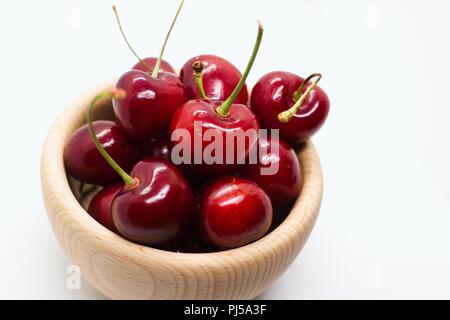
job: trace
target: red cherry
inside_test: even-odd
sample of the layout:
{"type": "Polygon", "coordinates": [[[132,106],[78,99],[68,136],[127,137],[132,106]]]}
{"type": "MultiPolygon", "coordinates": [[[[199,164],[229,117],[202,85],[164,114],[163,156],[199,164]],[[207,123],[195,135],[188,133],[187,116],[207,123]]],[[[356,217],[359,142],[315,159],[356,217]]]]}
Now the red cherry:
{"type": "Polygon", "coordinates": [[[184,91],[183,86],[177,76],[171,73],[159,72],[157,80],[145,72],[135,70],[131,70],[122,75],[117,84],[117,88],[123,89],[126,93],[126,98],[122,100],[114,100],[113,106],[115,115],[119,124],[124,128],[128,135],[137,140],[142,140],[154,137],[167,132],[172,117],[175,112],[185,101],[184,91]]]}
{"type": "MultiPolygon", "coordinates": [[[[187,170],[191,173],[203,176],[214,176],[234,173],[239,167],[239,163],[244,163],[251,149],[256,145],[259,126],[257,119],[250,109],[246,105],[233,103],[244,85],[257,54],[263,34],[263,28],[259,23],[258,35],[252,55],[241,79],[229,97],[224,102],[208,100],[193,100],[189,101],[179,108],[172,119],[171,126],[172,139],[176,140],[177,134],[181,135],[179,140],[182,146],[188,145],[190,156],[184,154],[184,148],[180,148],[179,155],[189,160],[190,164],[185,164],[187,170]],[[246,137],[245,149],[239,153],[237,150],[236,135],[249,133],[253,132],[253,136],[246,137]],[[213,143],[207,140],[215,140],[215,137],[221,137],[222,142],[217,150],[210,150],[206,148],[213,143]],[[229,153],[234,150],[234,159],[230,162],[225,158],[231,157],[229,153]],[[209,138],[202,136],[209,131],[214,138],[209,138]],[[182,135],[186,133],[190,134],[188,138],[182,135]],[[210,154],[213,159],[207,158],[210,154]],[[194,142],[200,140],[198,145],[194,142]],[[200,155],[200,159],[194,155],[200,155]],[[211,151],[206,154],[206,150],[211,151]]],[[[178,154],[174,148],[173,153],[178,154]]],[[[178,145],[173,147],[178,149],[178,145]]]]}
{"type": "Polygon", "coordinates": [[[212,244],[220,248],[225,249],[234,248],[248,244],[262,237],[268,230],[271,224],[272,218],[272,208],[270,200],[266,193],[256,184],[246,179],[235,177],[223,177],[214,181],[205,187],[199,196],[196,207],[202,233],[205,238],[212,244]]]}
{"type": "Polygon", "coordinates": [[[132,241],[150,245],[158,245],[166,243],[175,239],[184,232],[192,215],[193,201],[193,193],[189,183],[178,168],[169,162],[161,159],[148,158],[141,161],[135,166],[130,175],[138,181],[138,186],[129,190],[125,186],[112,202],[112,214],[114,223],[121,235],[132,241]]]}
{"type": "MultiPolygon", "coordinates": [[[[240,71],[232,64],[226,60],[220,57],[212,55],[199,55],[188,60],[184,65],[180,73],[180,77],[184,85],[187,98],[192,99],[203,98],[196,84],[196,83],[192,68],[193,63],[197,61],[203,63],[203,69],[202,73],[204,90],[207,98],[218,100],[225,100],[230,96],[233,90],[237,85],[241,77],[240,71]]],[[[247,105],[248,101],[248,91],[245,85],[244,86],[234,102],[247,105]]]]}
{"type": "MultiPolygon", "coordinates": [[[[101,185],[107,185],[121,180],[119,175],[112,169],[99,152],[91,138],[87,125],[84,125],[73,133],[64,152],[64,160],[67,171],[75,178],[86,183],[101,185]]],[[[131,140],[127,137],[122,129],[112,121],[94,121],[93,125],[96,135],[104,147],[116,160],[120,166],[127,170],[131,170],[139,159],[137,148],[131,140]]]]}
{"type": "MultiPolygon", "coordinates": [[[[269,129],[280,129],[280,136],[293,145],[306,141],[308,139],[321,128],[327,117],[330,105],[328,97],[322,89],[315,86],[318,80],[308,87],[308,81],[292,73],[279,71],[266,74],[257,82],[253,89],[251,96],[251,107],[257,116],[260,122],[262,127],[269,129]]],[[[308,80],[314,77],[321,77],[317,74],[312,74],[308,80]]]]}
{"type": "Polygon", "coordinates": [[[105,98],[124,99],[126,94],[123,89],[115,89],[108,92],[100,93],[90,102],[87,118],[89,132],[94,143],[100,153],[109,164],[122,178],[125,184],[114,198],[111,209],[114,225],[124,237],[130,240],[149,245],[161,245],[174,240],[183,232],[192,214],[193,200],[193,192],[187,180],[179,169],[167,160],[148,158],[138,162],[132,171],[130,176],[122,169],[101,144],[95,134],[92,122],[93,109],[97,101],[105,98]]]}
{"type": "MultiPolygon", "coordinates": [[[[157,62],[158,58],[154,57],[149,57],[143,59],[137,63],[132,67],[132,70],[137,70],[150,73],[152,72],[157,62]]],[[[176,72],[174,68],[166,61],[161,59],[161,63],[159,69],[162,72],[166,72],[176,74],[176,72]]]]}
{"type": "Polygon", "coordinates": [[[168,130],[171,118],[176,109],[185,102],[185,98],[183,85],[177,76],[171,72],[162,72],[161,66],[165,67],[162,58],[168,39],[183,5],[185,0],[182,0],[166,36],[160,53],[155,62],[152,57],[148,60],[142,60],[130,45],[123,31],[119,17],[116,9],[113,5],[113,8],[119,28],[124,39],[129,48],[139,61],[138,66],[142,66],[146,67],[144,71],[136,70],[132,70],[124,74],[119,80],[116,87],[124,90],[126,94],[126,99],[114,101],[114,110],[117,120],[126,131],[128,135],[136,140],[144,140],[164,133],[168,130]],[[146,61],[151,61],[148,65],[146,61]]]}
{"type": "Polygon", "coordinates": [[[112,202],[115,197],[123,187],[123,183],[117,183],[106,187],[96,194],[91,201],[88,209],[88,213],[98,222],[110,230],[118,234],[119,232],[113,223],[111,205],[112,207],[112,202]]]}
{"type": "Polygon", "coordinates": [[[302,185],[302,177],[298,157],[292,148],[284,141],[275,137],[261,137],[258,142],[259,146],[258,150],[267,150],[266,154],[260,154],[258,164],[246,164],[241,172],[242,177],[251,180],[260,186],[267,194],[271,200],[274,210],[279,210],[283,209],[296,199],[300,193],[302,185]],[[261,170],[267,170],[266,172],[261,170]]]}
{"type": "MultiPolygon", "coordinates": [[[[259,125],[255,115],[247,106],[240,104],[232,104],[226,117],[219,116],[216,110],[222,103],[218,102],[203,100],[190,100],[178,109],[172,119],[171,128],[172,133],[179,129],[187,130],[190,138],[188,142],[191,151],[190,164],[184,164],[184,168],[189,172],[195,175],[206,176],[206,177],[232,174],[238,170],[245,161],[250,151],[256,144],[259,125]],[[216,130],[217,134],[222,136],[221,156],[220,158],[222,163],[207,164],[207,162],[195,163],[195,139],[200,129],[203,135],[207,130],[216,130]],[[254,130],[256,134],[253,139],[249,139],[245,146],[245,153],[238,153],[237,145],[231,137],[239,130],[246,132],[249,130],[254,130]],[[232,163],[226,164],[227,153],[233,150],[234,157],[232,163]],[[194,126],[196,122],[202,125],[198,127],[194,126]]],[[[201,155],[203,155],[207,147],[211,142],[207,141],[203,141],[200,146],[201,155]]]]}
{"type": "MultiPolygon", "coordinates": [[[[237,145],[232,138],[235,132],[242,130],[241,132],[246,132],[253,129],[257,135],[259,128],[258,121],[252,111],[246,106],[242,104],[232,104],[226,118],[217,114],[216,109],[221,106],[221,102],[217,102],[204,100],[190,100],[180,107],[172,118],[171,131],[173,132],[180,128],[187,130],[191,139],[188,141],[191,151],[190,164],[185,164],[184,168],[192,174],[207,177],[230,174],[234,173],[241,167],[240,163],[244,163],[250,151],[255,145],[257,141],[256,134],[253,139],[249,139],[246,143],[244,153],[238,153],[237,145]],[[196,165],[194,153],[196,148],[195,141],[195,137],[198,132],[199,128],[195,126],[196,122],[201,123],[201,131],[203,133],[212,128],[221,136],[223,141],[221,153],[216,156],[220,158],[222,163],[208,164],[204,161],[196,165]],[[227,154],[226,150],[232,150],[229,148],[233,148],[234,155],[232,163],[226,164],[227,154]]],[[[200,146],[201,155],[203,155],[210,142],[204,140],[200,146]]]]}

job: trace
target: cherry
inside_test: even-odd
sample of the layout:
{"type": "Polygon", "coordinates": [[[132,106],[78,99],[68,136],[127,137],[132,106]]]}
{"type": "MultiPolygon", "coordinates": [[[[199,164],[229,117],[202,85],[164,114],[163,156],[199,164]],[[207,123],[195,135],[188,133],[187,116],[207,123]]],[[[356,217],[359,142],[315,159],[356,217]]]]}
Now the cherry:
{"type": "Polygon", "coordinates": [[[156,79],[144,72],[135,70],[131,70],[122,75],[117,83],[117,87],[123,89],[127,93],[127,97],[123,100],[114,100],[114,111],[118,122],[126,131],[130,136],[137,140],[141,140],[151,138],[162,134],[168,130],[171,118],[180,105],[184,103],[185,99],[183,86],[177,76],[171,73],[160,72],[156,79]]]}
{"type": "MultiPolygon", "coordinates": [[[[177,108],[186,101],[185,97],[183,84],[174,73],[166,72],[162,72],[160,69],[163,54],[169,37],[178,16],[183,5],[184,1],[182,0],[174,19],[164,41],[160,54],[151,73],[137,70],[131,70],[122,75],[118,81],[116,87],[122,89],[126,92],[126,98],[122,100],[118,100],[114,99],[113,103],[114,111],[117,121],[125,130],[129,136],[136,140],[145,140],[167,132],[172,117],[177,108]]],[[[132,52],[139,58],[140,62],[146,64],[136,54],[133,49],[129,46],[132,52]]],[[[116,17],[118,17],[116,10],[116,17]]],[[[119,27],[120,22],[118,18],[119,27]]]]}
{"type": "Polygon", "coordinates": [[[130,175],[139,181],[138,185],[130,190],[125,188],[117,195],[112,204],[112,212],[114,223],[121,234],[128,239],[140,243],[155,245],[163,244],[175,239],[185,230],[192,215],[194,196],[188,181],[177,167],[164,159],[146,158],[135,166],[130,175]]]}
{"type": "Polygon", "coordinates": [[[172,151],[172,161],[174,155],[180,155],[181,161],[175,161],[176,164],[183,163],[188,172],[202,176],[213,176],[231,174],[238,170],[241,164],[243,164],[251,149],[256,145],[259,126],[257,118],[246,105],[233,103],[244,85],[251,68],[258,52],[263,33],[262,24],[258,25],[258,35],[253,52],[245,71],[239,82],[231,94],[224,102],[204,99],[190,100],[180,107],[172,118],[171,127],[172,140],[177,142],[172,151]],[[245,138],[245,149],[237,151],[238,143],[235,143],[236,136],[242,136],[251,131],[255,133],[245,138]],[[221,138],[222,142],[214,141],[219,147],[215,150],[208,147],[211,143],[207,140],[215,140],[221,138]],[[204,132],[213,137],[204,137],[204,132]]]}
{"type": "Polygon", "coordinates": [[[268,150],[264,154],[260,154],[258,164],[246,164],[241,172],[241,176],[258,184],[267,194],[271,200],[272,204],[274,210],[282,210],[298,197],[300,193],[302,185],[302,179],[299,161],[295,152],[285,141],[274,136],[270,137],[260,137],[258,142],[259,146],[258,150],[268,150]]]}
{"type": "Polygon", "coordinates": [[[258,117],[262,127],[269,129],[280,129],[280,136],[293,145],[306,141],[308,139],[321,128],[326,119],[329,112],[329,99],[323,90],[316,86],[322,75],[318,74],[311,74],[306,80],[292,73],[277,71],[268,73],[258,80],[252,91],[251,98],[251,108],[258,117]],[[308,87],[309,81],[314,78],[318,79],[308,87]]]}
{"type": "Polygon", "coordinates": [[[197,214],[200,222],[200,226],[203,235],[208,242],[222,249],[230,249],[248,244],[260,238],[267,232],[270,227],[272,219],[272,208],[270,200],[266,193],[256,184],[246,179],[235,177],[221,177],[205,187],[198,197],[196,205],[197,214]]]}
{"type": "MultiPolygon", "coordinates": [[[[75,131],[72,135],[67,146],[64,151],[64,160],[67,171],[75,178],[86,183],[100,185],[107,185],[120,180],[120,176],[114,171],[101,155],[90,137],[88,126],[84,125],[75,131]]],[[[139,159],[138,150],[132,141],[127,137],[122,128],[111,121],[102,121],[93,121],[93,128],[100,142],[104,147],[117,161],[125,170],[130,170],[136,164],[139,159]]]]}
{"type": "MultiPolygon", "coordinates": [[[[158,58],[153,57],[149,57],[142,60],[132,47],[128,41],[121,24],[119,16],[117,10],[115,6],[112,6],[117,22],[118,26],[123,38],[131,52],[136,56],[139,62],[132,67],[132,70],[139,70],[145,72],[152,72],[158,62],[158,58]]],[[[165,60],[161,60],[160,63],[159,70],[165,72],[176,73],[173,67],[165,60]]]]}
{"type": "Polygon", "coordinates": [[[129,176],[109,154],[95,135],[92,123],[92,114],[94,106],[99,99],[105,98],[124,99],[126,94],[121,88],[99,94],[93,99],[90,105],[87,117],[89,131],[94,144],[105,159],[122,178],[125,184],[114,198],[112,202],[111,209],[114,225],[122,236],[129,240],[148,245],[161,245],[174,240],[183,233],[192,214],[193,202],[193,192],[187,180],[179,169],[168,161],[163,159],[147,158],[137,163],[129,176]]]}
{"type": "Polygon", "coordinates": [[[118,234],[119,232],[113,223],[111,207],[113,200],[122,188],[124,183],[115,183],[117,184],[110,185],[106,187],[96,194],[91,201],[88,209],[88,213],[98,222],[110,230],[118,234]]]}
{"type": "MultiPolygon", "coordinates": [[[[189,99],[204,98],[197,86],[195,78],[192,71],[192,65],[196,62],[203,64],[203,70],[202,74],[203,78],[203,84],[206,97],[211,99],[220,100],[224,100],[229,97],[241,78],[241,73],[235,66],[228,61],[220,57],[212,55],[199,55],[188,60],[184,65],[180,73],[180,77],[184,85],[187,98],[189,99]]],[[[245,84],[236,99],[236,103],[247,105],[249,97],[246,85],[245,84]]]]}
{"type": "MultiPolygon", "coordinates": [[[[233,104],[227,117],[223,118],[217,114],[215,109],[220,106],[220,102],[213,102],[202,100],[192,100],[184,104],[174,116],[172,120],[171,129],[173,133],[180,129],[188,130],[189,136],[187,143],[189,149],[194,151],[188,156],[182,156],[183,162],[183,167],[192,174],[206,177],[231,174],[237,171],[245,161],[250,149],[256,144],[257,139],[256,135],[248,140],[245,146],[245,152],[241,154],[238,153],[237,144],[233,144],[232,135],[239,130],[246,131],[259,129],[259,125],[255,115],[245,106],[240,104],[233,104]],[[204,156],[209,159],[200,159],[197,163],[195,157],[195,150],[197,147],[195,144],[195,133],[199,131],[198,127],[202,131],[201,136],[208,129],[216,131],[218,135],[221,135],[223,143],[219,147],[220,151],[217,152],[217,161],[214,162],[216,155],[214,151],[211,152],[212,156],[204,156]],[[227,164],[227,152],[233,152],[233,158],[227,164]],[[195,123],[200,123],[196,128],[195,123]]],[[[210,142],[204,141],[200,143],[197,154],[203,155],[210,142]]],[[[185,142],[184,137],[180,145],[183,146],[185,142]]],[[[180,154],[184,155],[184,149],[180,154]]]]}

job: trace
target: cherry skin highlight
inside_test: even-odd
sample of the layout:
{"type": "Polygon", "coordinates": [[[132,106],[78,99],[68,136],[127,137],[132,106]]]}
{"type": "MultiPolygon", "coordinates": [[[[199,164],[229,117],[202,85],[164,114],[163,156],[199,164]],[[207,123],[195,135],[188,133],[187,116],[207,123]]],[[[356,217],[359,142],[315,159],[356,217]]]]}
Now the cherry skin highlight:
{"type": "Polygon", "coordinates": [[[145,72],[135,70],[131,70],[122,75],[117,84],[117,88],[123,89],[126,94],[126,98],[118,100],[113,100],[114,113],[118,122],[124,129],[129,136],[136,140],[145,140],[165,133],[168,131],[171,119],[176,110],[185,102],[184,88],[177,76],[171,73],[163,72],[158,73],[157,80],[145,72]]]}
{"type": "MultiPolygon", "coordinates": [[[[197,87],[192,68],[193,63],[197,61],[202,62],[203,66],[202,77],[203,75],[203,84],[207,99],[224,100],[229,97],[241,78],[241,73],[235,66],[226,60],[220,57],[212,55],[199,55],[188,60],[184,65],[180,73],[180,78],[185,87],[186,96],[189,100],[194,99],[201,98],[201,95],[197,87]]],[[[247,86],[244,86],[237,97],[235,103],[247,105],[249,99],[247,86]]]]}
{"type": "MultiPolygon", "coordinates": [[[[100,185],[107,185],[121,180],[121,177],[115,172],[98,151],[90,135],[87,124],[74,131],[64,152],[64,160],[67,171],[75,178],[86,183],[100,185]]],[[[112,121],[101,121],[93,121],[94,130],[100,142],[104,147],[125,170],[131,170],[138,161],[139,157],[137,148],[133,142],[129,139],[121,128],[112,121]]]]}
{"type": "Polygon", "coordinates": [[[96,194],[91,201],[88,209],[88,213],[98,222],[107,228],[115,233],[119,234],[119,232],[113,223],[111,207],[112,206],[112,202],[115,197],[123,187],[123,183],[115,183],[117,184],[110,185],[106,187],[96,194]]]}
{"type": "Polygon", "coordinates": [[[196,206],[200,227],[203,237],[210,243],[222,249],[227,249],[239,247],[250,243],[259,239],[269,230],[272,219],[272,208],[270,200],[266,193],[256,184],[246,179],[235,177],[222,177],[212,182],[205,187],[199,196],[196,206]]]}
{"type": "Polygon", "coordinates": [[[124,186],[112,202],[112,213],[114,224],[122,236],[129,240],[146,245],[161,245],[173,241],[185,231],[192,216],[194,200],[193,193],[188,181],[176,166],[165,160],[152,158],[146,158],[136,164],[130,174],[139,184],[132,189],[124,186]]]}
{"type": "Polygon", "coordinates": [[[258,142],[259,146],[258,150],[267,150],[266,154],[261,154],[257,164],[246,164],[241,172],[241,176],[258,184],[267,194],[271,200],[274,211],[282,210],[288,206],[291,202],[297,198],[300,193],[302,185],[302,178],[300,166],[298,158],[295,152],[286,142],[281,139],[273,139],[270,137],[260,138],[258,142]],[[273,172],[261,171],[265,169],[267,170],[272,169],[273,172]]]}
{"type": "Polygon", "coordinates": [[[280,130],[280,136],[292,145],[304,142],[317,132],[321,127],[325,121],[329,113],[330,103],[328,98],[324,91],[319,87],[315,87],[305,99],[300,107],[291,119],[286,124],[279,121],[278,116],[281,112],[285,111],[295,104],[294,95],[301,85],[304,79],[290,72],[275,71],[267,74],[258,80],[252,91],[250,104],[252,109],[257,116],[263,128],[280,130]]]}
{"type": "MultiPolygon", "coordinates": [[[[137,70],[142,71],[147,73],[151,73],[153,70],[157,62],[158,58],[156,57],[149,57],[143,59],[137,63],[132,67],[132,70],[137,70]]],[[[165,60],[161,60],[161,65],[160,63],[159,71],[164,72],[176,74],[176,72],[174,68],[166,61],[165,60]]]]}

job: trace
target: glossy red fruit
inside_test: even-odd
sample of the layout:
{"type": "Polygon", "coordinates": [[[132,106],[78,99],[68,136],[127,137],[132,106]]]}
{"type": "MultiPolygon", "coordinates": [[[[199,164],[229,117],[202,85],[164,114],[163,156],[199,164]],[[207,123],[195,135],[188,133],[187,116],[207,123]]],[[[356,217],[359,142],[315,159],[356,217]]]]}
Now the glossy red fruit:
{"type": "Polygon", "coordinates": [[[280,210],[285,208],[294,200],[299,196],[302,185],[302,178],[300,166],[298,158],[293,149],[284,141],[275,137],[270,137],[260,138],[258,142],[259,145],[258,150],[268,150],[259,155],[259,159],[257,164],[246,164],[241,172],[241,176],[254,182],[260,186],[267,194],[271,200],[274,210],[280,210]]]}
{"type": "Polygon", "coordinates": [[[171,130],[172,134],[178,130],[184,130],[189,133],[189,139],[187,142],[191,151],[190,164],[184,163],[184,168],[192,174],[207,177],[233,174],[241,167],[248,155],[250,150],[256,145],[257,141],[256,137],[259,129],[259,125],[255,115],[247,106],[240,104],[232,104],[226,117],[220,116],[216,111],[222,102],[203,100],[190,100],[178,109],[173,117],[171,125],[171,130]],[[211,142],[204,138],[204,134],[209,130],[214,131],[216,135],[221,136],[222,143],[220,150],[221,155],[220,157],[214,153],[213,156],[221,159],[221,163],[216,163],[208,164],[210,157],[205,157],[206,153],[205,150],[211,142]],[[245,145],[244,152],[238,152],[237,144],[233,138],[235,134],[248,132],[252,129],[256,134],[253,139],[248,139],[245,145]],[[200,151],[200,155],[204,156],[201,163],[195,163],[195,149],[200,151]],[[232,163],[226,164],[226,157],[229,152],[233,152],[234,155],[232,163]],[[200,145],[196,146],[195,139],[200,139],[200,145]]]}
{"type": "MultiPolygon", "coordinates": [[[[142,71],[147,73],[151,73],[153,70],[158,59],[157,57],[149,57],[143,59],[137,63],[132,67],[132,70],[137,70],[142,71]]],[[[174,68],[166,61],[165,60],[161,60],[161,63],[158,71],[165,72],[176,74],[176,72],[174,68]]]]}
{"type": "Polygon", "coordinates": [[[246,179],[235,177],[222,177],[212,182],[204,188],[198,198],[196,208],[202,234],[208,242],[222,249],[236,248],[250,243],[262,237],[269,229],[272,219],[272,208],[270,200],[266,193],[256,184],[246,179]]]}
{"type": "Polygon", "coordinates": [[[192,216],[193,204],[193,193],[188,181],[177,167],[166,160],[151,158],[147,158],[137,163],[130,175],[140,183],[133,189],[124,187],[114,199],[112,205],[113,222],[122,236],[131,241],[149,245],[160,245],[173,241],[184,232],[192,216]]]}
{"type": "MultiPolygon", "coordinates": [[[[204,90],[208,99],[224,100],[229,97],[241,78],[241,73],[235,66],[226,60],[220,57],[212,55],[199,55],[188,60],[184,65],[180,74],[180,78],[185,87],[186,97],[189,99],[193,99],[202,98],[197,87],[193,72],[192,66],[194,62],[198,61],[202,62],[204,67],[202,73],[204,90]]],[[[248,101],[248,91],[245,85],[234,102],[247,105],[248,101]]]]}
{"type": "MultiPolygon", "coordinates": [[[[98,151],[93,141],[90,136],[87,125],[84,125],[73,133],[64,152],[64,160],[66,168],[70,175],[79,180],[86,183],[100,185],[107,185],[121,180],[120,176],[115,172],[98,151]]],[[[137,147],[126,135],[122,129],[112,121],[94,121],[93,125],[96,135],[109,154],[114,157],[118,164],[126,170],[130,170],[137,162],[139,158],[137,147]]]]}
{"type": "Polygon", "coordinates": [[[112,215],[112,202],[115,197],[123,187],[125,185],[122,183],[115,183],[117,184],[110,185],[106,187],[96,194],[91,201],[88,209],[88,213],[98,222],[110,230],[118,234],[119,233],[113,222],[112,215]]]}
{"type": "Polygon", "coordinates": [[[253,51],[243,75],[226,101],[210,100],[190,100],[178,109],[172,119],[170,132],[173,141],[181,142],[181,149],[179,144],[175,145],[172,154],[181,156],[187,170],[191,173],[203,176],[214,176],[234,173],[245,161],[251,149],[256,145],[259,128],[259,124],[253,112],[244,104],[234,103],[245,84],[246,79],[251,69],[257,55],[263,35],[263,27],[259,22],[258,32],[253,51]],[[243,143],[238,143],[239,139],[243,143]]]}
{"type": "Polygon", "coordinates": [[[306,141],[308,139],[319,130],[325,121],[329,112],[330,104],[328,97],[320,87],[315,87],[306,98],[292,118],[286,124],[279,121],[278,116],[281,112],[285,111],[292,107],[295,103],[294,94],[300,87],[304,79],[292,73],[279,71],[268,73],[258,80],[252,91],[251,98],[251,108],[257,116],[263,128],[280,130],[280,136],[293,145],[306,141]]]}
{"type": "Polygon", "coordinates": [[[145,157],[150,157],[169,160],[171,159],[171,151],[172,145],[170,135],[166,134],[159,137],[151,138],[145,141],[139,142],[139,147],[141,154],[145,157]]]}
{"type": "Polygon", "coordinates": [[[117,88],[125,90],[126,98],[120,100],[114,99],[114,112],[118,122],[124,129],[129,136],[136,140],[145,140],[166,133],[169,127],[171,119],[176,110],[185,102],[185,98],[183,85],[177,76],[171,73],[163,72],[159,72],[156,79],[146,72],[131,70],[122,75],[117,84],[117,88]]]}

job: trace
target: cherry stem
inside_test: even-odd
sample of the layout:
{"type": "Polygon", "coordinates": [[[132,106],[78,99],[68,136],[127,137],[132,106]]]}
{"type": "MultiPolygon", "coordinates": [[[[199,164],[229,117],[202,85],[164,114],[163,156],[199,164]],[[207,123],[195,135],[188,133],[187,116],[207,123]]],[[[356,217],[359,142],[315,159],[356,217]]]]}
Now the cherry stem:
{"type": "Polygon", "coordinates": [[[296,103],[299,100],[302,94],[304,89],[309,82],[315,77],[319,77],[320,78],[316,81],[318,82],[320,80],[321,76],[322,75],[318,73],[314,73],[310,75],[305,79],[304,80],[299,87],[293,94],[293,99],[296,103]]]}
{"type": "Polygon", "coordinates": [[[256,41],[254,46],[253,51],[247,66],[244,72],[237,85],[231,94],[215,111],[220,115],[226,117],[235,99],[236,99],[245,83],[257,55],[261,42],[264,30],[264,29],[260,21],[257,21],[258,25],[258,32],[256,41]]]}
{"type": "Polygon", "coordinates": [[[126,173],[108,153],[98,139],[95,133],[92,122],[93,116],[93,110],[96,104],[99,100],[106,99],[124,99],[126,95],[125,91],[121,89],[113,89],[108,91],[103,92],[94,97],[89,106],[87,116],[87,120],[89,132],[94,143],[100,153],[109,164],[120,176],[123,180],[128,190],[135,189],[140,182],[136,179],[135,179],[126,173]]]}
{"type": "Polygon", "coordinates": [[[288,123],[301,106],[306,98],[312,91],[317,85],[320,80],[322,76],[320,73],[313,73],[304,80],[297,91],[293,93],[293,98],[296,102],[291,108],[285,111],[278,114],[278,120],[283,123],[288,123]],[[304,88],[315,78],[316,78],[306,90],[303,94],[302,92],[304,88]],[[297,98],[300,94],[301,96],[297,98]]]}
{"type": "Polygon", "coordinates": [[[197,87],[200,93],[202,99],[207,99],[203,84],[203,80],[202,73],[204,66],[202,62],[200,61],[195,61],[192,66],[193,70],[193,73],[197,87]]]}
{"type": "Polygon", "coordinates": [[[169,38],[176,21],[183,6],[185,0],[181,0],[175,16],[167,33],[165,38],[159,55],[154,68],[151,76],[155,79],[157,79],[163,55],[169,38]]]}
{"type": "Polygon", "coordinates": [[[130,50],[134,55],[140,62],[142,64],[147,68],[150,73],[152,70],[152,68],[142,59],[140,57],[132,47],[130,43],[129,43],[122,27],[122,25],[119,17],[118,12],[115,6],[112,7],[112,8],[114,12],[119,29],[124,40],[130,50]]]}

